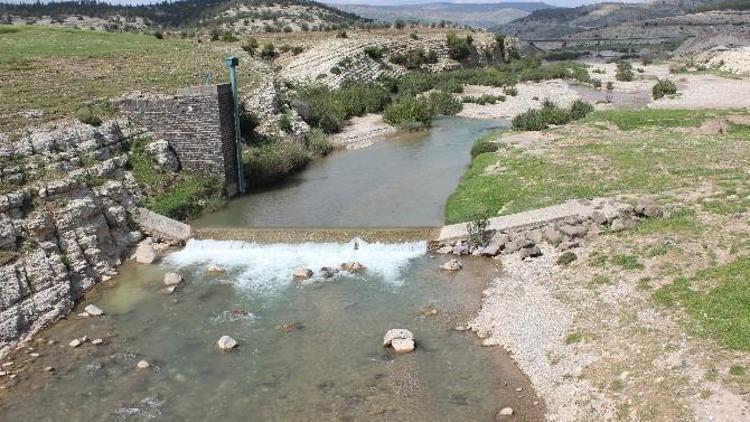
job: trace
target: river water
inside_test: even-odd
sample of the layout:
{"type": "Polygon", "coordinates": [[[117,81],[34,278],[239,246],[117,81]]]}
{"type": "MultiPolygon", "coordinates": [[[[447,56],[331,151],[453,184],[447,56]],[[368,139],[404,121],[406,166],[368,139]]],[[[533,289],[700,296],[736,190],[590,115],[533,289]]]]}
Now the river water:
{"type": "MultiPolygon", "coordinates": [[[[380,420],[385,421],[491,421],[502,407],[514,407],[518,420],[541,420],[543,409],[524,376],[502,350],[483,348],[473,334],[455,328],[465,325],[478,308],[482,289],[499,269],[493,260],[466,258],[464,271],[449,275],[437,267],[449,258],[429,256],[425,242],[379,243],[354,239],[339,243],[259,244],[238,241],[192,240],[154,265],[125,264],[116,278],[93,289],[72,316],[40,334],[11,358],[16,379],[0,378],[0,421],[148,420],[181,421],[231,420],[264,421],[380,420]],[[319,268],[357,261],[368,267],[364,275],[343,274],[327,279],[316,276],[300,284],[290,276],[295,267],[319,268]],[[389,328],[408,328],[416,335],[417,347],[413,353],[397,355],[382,346],[382,337],[389,328]],[[164,273],[177,270],[186,280],[172,295],[160,293],[164,273]],[[79,319],[74,316],[88,303],[94,303],[106,312],[104,317],[79,319]],[[240,343],[237,349],[221,352],[214,344],[221,335],[230,335],[240,343]],[[104,338],[104,345],[67,346],[72,338],[104,338]],[[207,273],[208,264],[221,266],[224,273],[207,273]],[[152,364],[148,369],[135,369],[141,359],[152,364]]],[[[364,150],[339,153],[314,165],[290,183],[234,201],[226,210],[202,219],[200,223],[239,227],[251,225],[369,226],[379,224],[393,226],[441,224],[442,206],[466,166],[471,143],[494,123],[451,119],[440,121],[431,134],[393,139],[364,150]],[[366,192],[369,185],[376,193],[362,204],[351,193],[366,192]],[[324,185],[349,186],[338,178],[350,175],[351,191],[344,188],[325,190],[324,185]],[[439,173],[440,183],[429,182],[430,171],[439,173]],[[382,184],[391,191],[377,193],[382,184]]]]}

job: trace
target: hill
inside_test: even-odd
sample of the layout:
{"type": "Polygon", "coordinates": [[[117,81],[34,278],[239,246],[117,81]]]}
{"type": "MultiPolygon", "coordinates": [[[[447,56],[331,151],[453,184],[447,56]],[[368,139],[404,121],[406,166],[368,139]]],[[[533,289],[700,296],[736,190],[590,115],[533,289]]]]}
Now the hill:
{"type": "Polygon", "coordinates": [[[41,4],[0,4],[0,23],[15,24],[49,24],[69,27],[103,29],[113,31],[208,29],[217,28],[237,33],[270,32],[285,32],[332,29],[366,22],[357,16],[314,1],[302,0],[189,0],[137,6],[114,5],[83,0],[41,4]]]}
{"type": "Polygon", "coordinates": [[[356,4],[336,6],[340,9],[375,21],[393,22],[397,20],[415,20],[425,22],[433,22],[448,21],[455,24],[466,25],[481,28],[488,28],[509,22],[526,16],[530,13],[539,10],[554,8],[542,2],[516,2],[476,4],[459,4],[440,2],[422,4],[410,4],[394,6],[380,6],[356,4]]]}

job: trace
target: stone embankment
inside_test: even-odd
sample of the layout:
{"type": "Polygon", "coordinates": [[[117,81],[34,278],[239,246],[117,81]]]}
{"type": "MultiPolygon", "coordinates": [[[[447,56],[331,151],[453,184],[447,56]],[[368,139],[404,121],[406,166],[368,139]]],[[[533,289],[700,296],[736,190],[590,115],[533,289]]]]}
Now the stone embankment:
{"type": "MultiPolygon", "coordinates": [[[[79,123],[65,122],[30,133],[15,141],[5,140],[0,143],[0,275],[0,355],[5,354],[13,345],[67,314],[88,289],[98,282],[107,280],[117,273],[117,268],[146,233],[151,236],[138,248],[135,257],[139,262],[157,259],[152,245],[156,239],[179,244],[192,235],[191,227],[138,207],[145,196],[127,167],[131,138],[142,134],[141,130],[124,129],[123,123],[111,121],[96,127],[79,123]]],[[[167,167],[180,166],[174,155],[164,157],[164,148],[150,148],[166,143],[158,140],[147,146],[156,162],[167,167]]]]}
{"type": "Polygon", "coordinates": [[[649,198],[644,198],[635,206],[623,204],[604,198],[572,200],[563,204],[506,216],[490,218],[485,229],[477,229],[471,222],[446,226],[441,229],[438,239],[430,244],[430,250],[442,254],[486,256],[490,257],[518,253],[524,258],[542,256],[540,245],[546,243],[563,251],[577,247],[584,237],[601,233],[606,230],[613,231],[621,231],[636,226],[640,219],[661,216],[664,211],[649,198]],[[481,241],[486,236],[487,242],[481,241]]]}
{"type": "Polygon", "coordinates": [[[142,194],[131,173],[126,170],[127,156],[126,137],[117,123],[106,123],[98,127],[74,123],[30,134],[17,141],[0,143],[0,159],[2,166],[0,173],[0,354],[6,352],[11,345],[68,313],[85,291],[99,281],[106,280],[116,273],[116,268],[142,235],[133,221],[131,212],[136,208],[142,194]]]}

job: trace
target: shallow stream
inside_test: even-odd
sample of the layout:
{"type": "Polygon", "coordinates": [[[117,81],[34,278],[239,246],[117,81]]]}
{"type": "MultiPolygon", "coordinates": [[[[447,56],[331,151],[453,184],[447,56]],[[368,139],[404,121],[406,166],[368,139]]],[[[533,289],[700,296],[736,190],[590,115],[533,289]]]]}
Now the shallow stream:
{"type": "MultiPolygon", "coordinates": [[[[355,239],[340,243],[258,244],[239,241],[192,240],[154,265],[124,264],[119,276],[94,288],[72,316],[40,334],[12,357],[15,380],[0,380],[0,421],[147,420],[184,421],[230,420],[267,421],[379,420],[388,421],[491,421],[502,407],[513,407],[519,420],[541,420],[543,410],[524,375],[501,349],[481,347],[475,335],[462,329],[479,307],[482,290],[499,270],[495,260],[466,258],[464,270],[454,274],[440,271],[438,266],[449,258],[429,256],[425,242],[379,243],[355,239]],[[290,275],[295,267],[319,268],[355,261],[368,267],[363,275],[346,274],[297,282],[290,275]],[[398,356],[382,346],[383,335],[389,328],[408,328],[416,335],[416,351],[398,356]],[[172,295],[161,293],[164,273],[177,270],[186,279],[172,295]],[[88,303],[94,303],[107,313],[102,317],[79,319],[74,316],[88,303]],[[240,343],[237,349],[222,352],[214,345],[221,335],[230,335],[240,343]],[[67,346],[72,338],[104,339],[104,345],[67,346]],[[208,273],[208,264],[222,267],[224,273],[208,273]],[[140,359],[152,364],[147,370],[135,368],[140,359]]],[[[443,120],[431,134],[390,140],[366,150],[340,153],[311,167],[288,184],[234,201],[228,209],[203,219],[201,223],[240,227],[249,225],[426,226],[442,223],[442,205],[465,167],[472,141],[494,122],[443,120]],[[440,181],[429,181],[432,173],[440,181]]]]}

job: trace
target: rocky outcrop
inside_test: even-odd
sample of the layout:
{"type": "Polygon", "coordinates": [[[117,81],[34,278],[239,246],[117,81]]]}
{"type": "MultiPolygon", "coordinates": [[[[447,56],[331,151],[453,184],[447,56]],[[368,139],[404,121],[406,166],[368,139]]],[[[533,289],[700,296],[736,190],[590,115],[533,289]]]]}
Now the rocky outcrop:
{"type": "Polygon", "coordinates": [[[132,220],[131,212],[137,208],[141,193],[133,177],[125,168],[127,161],[126,138],[118,124],[110,122],[97,127],[72,123],[28,134],[17,141],[0,143],[0,274],[0,354],[6,352],[10,346],[48,324],[67,314],[85,291],[99,281],[106,280],[116,273],[116,267],[142,235],[132,220]]]}

